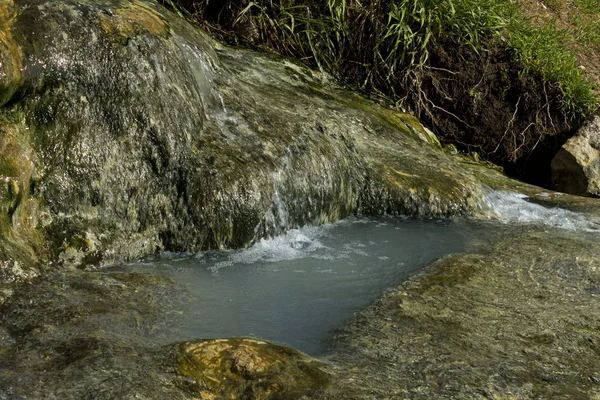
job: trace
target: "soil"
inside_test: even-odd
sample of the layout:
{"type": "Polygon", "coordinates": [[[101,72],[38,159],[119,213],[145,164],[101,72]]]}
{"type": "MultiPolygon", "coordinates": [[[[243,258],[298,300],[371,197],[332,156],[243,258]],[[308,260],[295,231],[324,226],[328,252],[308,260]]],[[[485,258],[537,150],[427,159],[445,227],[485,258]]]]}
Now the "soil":
{"type": "Polygon", "coordinates": [[[441,43],[432,50],[428,64],[420,75],[413,78],[409,88],[409,101],[416,115],[433,130],[443,143],[452,143],[464,152],[476,152],[482,157],[504,167],[508,174],[542,186],[550,186],[550,162],[558,150],[572,134],[574,129],[581,121],[577,119],[569,119],[560,109],[560,91],[555,85],[543,82],[539,76],[520,74],[522,68],[507,50],[493,43],[488,44],[489,51],[477,53],[469,47],[457,48],[451,43],[441,43]]]}
{"type": "MultiPolygon", "coordinates": [[[[430,125],[442,142],[455,144],[464,151],[476,151],[484,158],[504,167],[508,174],[540,186],[551,187],[549,164],[560,148],[582,123],[583,117],[567,118],[560,108],[560,92],[556,86],[532,75],[521,76],[522,66],[515,62],[511,54],[500,46],[488,45],[490,52],[478,54],[468,48],[458,49],[450,43],[442,43],[432,51],[429,67],[419,83],[422,91],[411,90],[413,102],[419,118],[430,125]]],[[[578,13],[577,7],[570,2],[518,0],[524,14],[533,24],[539,26],[550,23],[567,32],[576,32],[578,28],[572,17],[578,13]]],[[[596,90],[600,93],[600,47],[578,42],[573,35],[566,35],[573,38],[564,44],[577,58],[579,68],[588,79],[596,84],[596,90]]]]}

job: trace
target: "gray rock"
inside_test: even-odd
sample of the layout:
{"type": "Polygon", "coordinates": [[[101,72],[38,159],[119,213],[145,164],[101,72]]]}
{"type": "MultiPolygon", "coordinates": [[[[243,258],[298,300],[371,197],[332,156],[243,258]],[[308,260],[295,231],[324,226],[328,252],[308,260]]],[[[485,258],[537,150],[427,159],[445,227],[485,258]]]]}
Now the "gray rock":
{"type": "Polygon", "coordinates": [[[600,113],[597,113],[589,118],[574,136],[567,141],[559,151],[551,163],[551,168],[552,178],[557,190],[567,193],[584,196],[600,196],[600,113]]]}

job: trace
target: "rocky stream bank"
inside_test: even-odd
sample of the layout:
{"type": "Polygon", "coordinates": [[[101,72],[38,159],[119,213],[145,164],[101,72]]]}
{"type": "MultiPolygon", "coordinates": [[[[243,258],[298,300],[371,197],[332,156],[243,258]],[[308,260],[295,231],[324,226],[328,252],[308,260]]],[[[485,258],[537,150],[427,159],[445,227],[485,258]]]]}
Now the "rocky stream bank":
{"type": "Polygon", "coordinates": [[[476,161],[443,150],[435,137],[410,115],[383,108],[337,86],[326,77],[285,58],[225,47],[192,25],[152,1],[7,0],[0,5],[0,357],[0,399],[47,399],[394,398],[593,398],[598,395],[599,323],[597,230],[562,230],[548,225],[508,226],[485,200],[493,190],[520,192],[547,208],[560,207],[572,210],[595,226],[600,215],[597,200],[552,193],[512,180],[476,161]],[[188,294],[178,284],[159,276],[109,271],[104,267],[164,251],[185,252],[246,247],[265,237],[307,224],[322,225],[352,215],[385,215],[491,219],[490,229],[499,233],[484,252],[444,257],[367,308],[339,332],[333,352],[319,359],[257,339],[229,338],[160,344],[159,337],[188,294]]]}

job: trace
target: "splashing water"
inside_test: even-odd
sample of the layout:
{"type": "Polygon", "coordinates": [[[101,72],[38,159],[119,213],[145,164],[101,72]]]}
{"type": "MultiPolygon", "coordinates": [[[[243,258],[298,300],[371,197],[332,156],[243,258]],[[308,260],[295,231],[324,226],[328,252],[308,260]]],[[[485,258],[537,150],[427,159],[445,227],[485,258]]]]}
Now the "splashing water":
{"type": "Polygon", "coordinates": [[[523,194],[513,192],[493,191],[485,195],[485,202],[487,207],[491,213],[491,218],[500,220],[502,222],[513,224],[535,224],[570,230],[577,230],[589,232],[600,232],[600,222],[589,219],[584,215],[572,211],[557,207],[546,207],[532,202],[529,197],[523,194]]]}
{"type": "Polygon", "coordinates": [[[523,194],[491,191],[485,199],[489,217],[504,224],[467,220],[430,220],[403,218],[349,219],[330,225],[293,229],[282,235],[262,240],[251,247],[240,251],[204,252],[194,255],[166,253],[158,260],[119,267],[132,271],[165,275],[186,286],[194,298],[185,308],[180,320],[174,322],[172,331],[162,340],[166,343],[177,340],[239,336],[255,336],[287,344],[314,355],[322,353],[333,330],[360,309],[376,299],[387,289],[395,286],[434,260],[450,253],[473,251],[494,241],[497,235],[510,234],[511,230],[522,225],[540,225],[554,228],[592,232],[600,232],[600,225],[581,214],[557,207],[551,208],[534,203],[523,194]]]}

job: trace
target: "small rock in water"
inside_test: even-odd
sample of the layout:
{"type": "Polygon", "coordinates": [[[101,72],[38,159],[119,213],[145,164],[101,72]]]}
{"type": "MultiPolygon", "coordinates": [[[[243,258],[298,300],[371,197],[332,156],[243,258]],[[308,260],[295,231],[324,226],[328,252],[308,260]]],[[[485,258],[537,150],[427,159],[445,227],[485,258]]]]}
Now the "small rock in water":
{"type": "Polygon", "coordinates": [[[244,338],[230,338],[227,339],[202,340],[187,342],[178,345],[176,358],[179,372],[183,376],[194,379],[201,398],[213,399],[219,398],[290,399],[314,395],[326,386],[329,379],[328,375],[317,366],[317,362],[301,352],[286,346],[272,344],[266,341],[244,338]]]}

